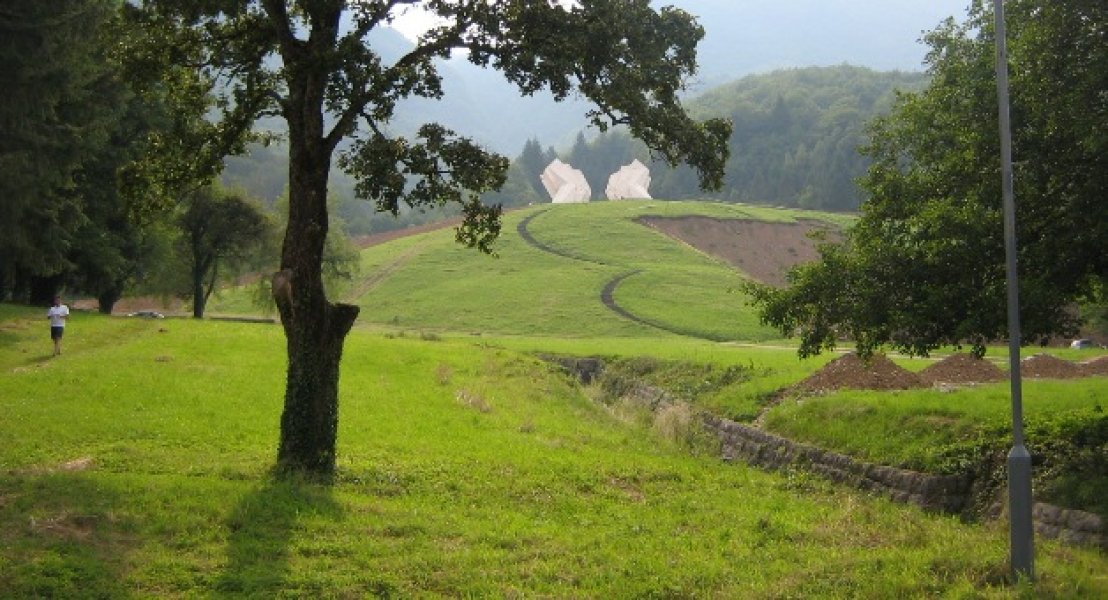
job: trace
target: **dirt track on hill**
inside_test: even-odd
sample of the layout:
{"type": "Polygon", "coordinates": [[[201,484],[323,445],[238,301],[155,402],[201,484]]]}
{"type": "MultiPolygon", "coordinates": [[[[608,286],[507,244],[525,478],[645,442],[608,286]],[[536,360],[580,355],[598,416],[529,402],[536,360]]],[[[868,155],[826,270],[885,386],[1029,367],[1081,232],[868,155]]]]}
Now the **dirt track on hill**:
{"type": "Polygon", "coordinates": [[[404,237],[437,230],[458,225],[462,222],[462,218],[455,218],[444,221],[427,224],[360,236],[356,237],[353,241],[356,247],[363,249],[404,237]]]}
{"type": "MultiPolygon", "coordinates": [[[[838,232],[826,223],[813,220],[785,223],[732,219],[720,219],[698,216],[680,217],[639,217],[636,222],[656,230],[698,251],[723,260],[757,280],[775,285],[784,285],[786,271],[794,265],[817,259],[816,242],[808,235],[814,231],[826,231],[829,239],[837,239],[838,232]]],[[[614,298],[615,289],[626,278],[640,271],[633,271],[616,276],[601,290],[601,302],[610,310],[620,316],[645,325],[674,333],[718,341],[723,340],[687,331],[678,331],[665,325],[635,315],[617,304],[614,298]]],[[[605,263],[550,246],[535,238],[528,229],[531,220],[545,213],[544,209],[523,219],[517,224],[517,232],[523,241],[536,249],[570,259],[601,264],[605,263]]]]}

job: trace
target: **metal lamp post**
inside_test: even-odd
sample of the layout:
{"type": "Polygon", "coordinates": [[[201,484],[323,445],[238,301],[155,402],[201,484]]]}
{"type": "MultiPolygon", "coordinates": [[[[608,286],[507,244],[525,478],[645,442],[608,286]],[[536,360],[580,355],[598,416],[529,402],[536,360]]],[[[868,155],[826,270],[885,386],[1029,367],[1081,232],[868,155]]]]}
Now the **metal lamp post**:
{"type": "Polygon", "coordinates": [[[1016,236],[1016,228],[1008,86],[1008,63],[1004,6],[1003,0],[994,0],[996,28],[996,66],[1001,147],[1002,185],[1007,271],[1008,320],[1013,433],[1013,446],[1007,458],[1010,525],[1010,561],[1014,577],[1034,579],[1034,544],[1032,514],[1031,458],[1024,441],[1020,363],[1020,328],[1016,236]]]}

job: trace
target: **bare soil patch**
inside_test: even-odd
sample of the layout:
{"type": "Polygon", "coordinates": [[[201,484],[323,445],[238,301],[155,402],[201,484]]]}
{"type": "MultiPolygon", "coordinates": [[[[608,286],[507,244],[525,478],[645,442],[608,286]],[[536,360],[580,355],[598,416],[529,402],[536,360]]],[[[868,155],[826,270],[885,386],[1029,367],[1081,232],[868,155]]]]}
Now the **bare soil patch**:
{"type": "Polygon", "coordinates": [[[789,268],[799,264],[816,260],[818,242],[808,235],[815,231],[826,231],[828,241],[836,241],[842,237],[835,227],[825,222],[813,220],[802,220],[790,223],[735,219],[721,219],[699,216],[668,217],[647,216],[636,219],[639,223],[657,230],[702,252],[725,261],[760,282],[780,286],[786,283],[785,276],[789,268]]]}
{"type": "Polygon", "coordinates": [[[918,375],[900,367],[883,355],[875,355],[866,362],[855,353],[848,353],[830,362],[821,369],[796,385],[794,389],[805,391],[826,391],[842,389],[881,390],[901,390],[928,387],[927,383],[918,375]]]}
{"type": "Polygon", "coordinates": [[[932,384],[942,383],[959,385],[963,384],[984,383],[1002,381],[1007,379],[1007,374],[999,367],[993,363],[984,359],[979,359],[968,353],[958,353],[947,357],[927,367],[918,374],[926,382],[932,384]]]}

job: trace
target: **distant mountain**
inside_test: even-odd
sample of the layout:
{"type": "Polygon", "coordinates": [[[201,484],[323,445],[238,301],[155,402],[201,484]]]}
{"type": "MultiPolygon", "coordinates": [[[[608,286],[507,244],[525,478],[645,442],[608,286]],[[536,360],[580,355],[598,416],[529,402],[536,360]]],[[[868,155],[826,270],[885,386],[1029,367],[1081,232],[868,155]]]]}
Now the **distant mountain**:
{"type": "MultiPolygon", "coordinates": [[[[688,101],[688,108],[697,118],[726,117],[735,125],[721,191],[710,193],[700,191],[695,173],[685,165],[674,169],[662,161],[651,161],[649,150],[622,129],[612,130],[589,141],[578,139],[570,150],[561,152],[559,157],[582,171],[593,191],[593,199],[603,199],[609,175],[636,158],[650,165],[652,180],[649,190],[653,197],[663,199],[710,198],[715,200],[841,211],[855,211],[863,199],[855,181],[867,171],[870,161],[858,152],[865,139],[865,124],[890,109],[896,90],[917,90],[927,82],[925,74],[894,71],[880,72],[868,68],[840,65],[787,69],[751,76],[714,88],[688,101]]],[[[532,183],[529,191],[525,183],[538,177],[533,162],[520,158],[502,194],[489,197],[508,206],[521,197],[548,199],[546,194],[532,183]]]]}
{"type": "MultiPolygon", "coordinates": [[[[654,5],[673,5],[696,15],[707,33],[698,50],[701,71],[689,87],[693,95],[744,76],[782,68],[850,64],[885,71],[922,71],[926,49],[919,41],[924,31],[935,28],[945,17],[963,18],[968,0],[792,0],[772,3],[759,0],[664,0],[654,5]]],[[[545,146],[569,148],[577,132],[586,127],[587,103],[579,99],[558,103],[545,93],[524,99],[498,72],[479,68],[458,55],[442,65],[446,95],[442,101],[414,100],[403,105],[395,127],[404,132],[427,120],[439,119],[446,125],[508,156],[517,155],[527,140],[535,137],[545,146]]],[[[393,31],[387,42],[396,49],[402,36],[393,31]]]]}
{"type": "Polygon", "coordinates": [[[747,75],[785,68],[847,64],[867,67],[880,71],[922,71],[926,47],[919,42],[924,31],[932,30],[946,17],[963,18],[970,0],[790,0],[775,2],[760,0],[663,0],[655,5],[674,5],[697,16],[707,34],[698,49],[701,88],[711,87],[747,75]]]}
{"type": "MultiPolygon", "coordinates": [[[[690,84],[689,107],[700,112],[696,96],[727,96],[731,91],[711,91],[753,73],[764,73],[777,68],[851,64],[879,70],[920,71],[926,48],[917,40],[947,16],[962,17],[968,0],[790,0],[770,3],[763,0],[663,0],[655,5],[672,4],[698,16],[707,33],[699,48],[700,72],[690,84]]],[[[558,103],[546,92],[525,98],[496,71],[479,68],[467,62],[462,55],[441,63],[445,94],[441,101],[415,98],[401,104],[390,129],[400,134],[411,134],[424,122],[438,122],[509,157],[517,156],[530,138],[568,153],[582,129],[591,139],[597,132],[587,129],[584,115],[589,105],[580,98],[558,103]]],[[[281,148],[270,148],[248,158],[230,159],[227,180],[272,199],[287,177],[281,148]]],[[[392,29],[375,30],[369,41],[386,60],[395,59],[411,47],[411,42],[392,29]]],[[[740,197],[772,202],[781,196],[749,191],[740,197]]],[[[813,200],[809,193],[804,202],[823,207],[842,206],[842,200],[813,200]]],[[[671,180],[668,191],[675,194],[688,186],[671,180]]],[[[335,190],[350,190],[350,184],[341,177],[336,181],[335,190]]],[[[283,129],[283,122],[271,126],[283,129]]]]}

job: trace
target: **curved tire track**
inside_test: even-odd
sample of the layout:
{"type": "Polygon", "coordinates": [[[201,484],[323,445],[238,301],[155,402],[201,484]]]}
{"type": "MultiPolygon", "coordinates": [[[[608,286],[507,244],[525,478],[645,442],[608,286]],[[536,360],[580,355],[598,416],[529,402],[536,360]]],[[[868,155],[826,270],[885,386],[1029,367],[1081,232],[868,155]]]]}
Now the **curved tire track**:
{"type": "Polygon", "coordinates": [[[728,341],[728,339],[699,332],[676,328],[641,317],[620,306],[614,299],[614,292],[624,280],[632,276],[644,272],[640,269],[621,273],[608,282],[601,291],[601,302],[608,309],[625,318],[637,323],[677,335],[715,341],[728,341]]]}
{"type": "MultiPolygon", "coordinates": [[[[729,339],[699,332],[678,329],[640,317],[622,307],[615,301],[614,296],[615,291],[622,282],[629,277],[641,273],[642,269],[636,269],[618,275],[607,283],[601,291],[600,300],[605,307],[622,317],[645,326],[665,331],[672,334],[714,341],[729,341],[729,339]]],[[[534,218],[552,209],[544,209],[536,212],[522,219],[517,225],[517,231],[521,239],[529,245],[539,250],[565,258],[577,261],[604,266],[615,266],[610,263],[587,257],[580,256],[546,244],[538,240],[530,233],[528,226],[534,218]]]]}
{"type": "Polygon", "coordinates": [[[517,226],[517,231],[523,241],[538,250],[573,260],[606,266],[611,266],[610,264],[599,260],[574,254],[564,250],[546,244],[536,239],[528,230],[528,226],[534,218],[547,212],[552,209],[545,209],[534,213],[526,217],[519,222],[517,226]]]}

